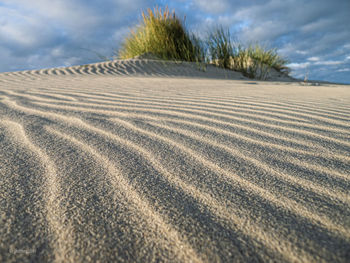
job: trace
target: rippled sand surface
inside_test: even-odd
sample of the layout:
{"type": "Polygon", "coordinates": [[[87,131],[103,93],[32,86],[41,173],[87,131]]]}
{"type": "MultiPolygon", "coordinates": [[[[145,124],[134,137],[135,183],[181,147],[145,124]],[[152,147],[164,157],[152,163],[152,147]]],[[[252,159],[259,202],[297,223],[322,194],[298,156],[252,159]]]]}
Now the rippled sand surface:
{"type": "Polygon", "coordinates": [[[210,68],[205,73],[192,65],[184,64],[131,60],[74,67],[0,74],[0,262],[281,262],[350,262],[350,87],[337,85],[303,86],[296,82],[258,82],[246,80],[237,73],[210,68]]]}

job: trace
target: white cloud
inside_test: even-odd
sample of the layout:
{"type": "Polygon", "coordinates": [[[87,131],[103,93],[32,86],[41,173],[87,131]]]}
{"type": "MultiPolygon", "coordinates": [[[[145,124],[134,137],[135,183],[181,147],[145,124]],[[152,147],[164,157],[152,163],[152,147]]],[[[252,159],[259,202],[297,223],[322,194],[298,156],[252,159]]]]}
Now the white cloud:
{"type": "Polygon", "coordinates": [[[339,65],[344,63],[344,61],[318,61],[313,64],[315,65],[339,65]]]}
{"type": "Polygon", "coordinates": [[[46,44],[48,42],[46,40],[53,37],[54,33],[44,24],[40,18],[34,17],[28,14],[22,13],[15,9],[7,7],[0,6],[0,15],[1,19],[0,28],[0,38],[1,40],[0,45],[5,45],[14,48],[21,47],[22,49],[29,48],[42,44],[46,44]]]}
{"type": "Polygon", "coordinates": [[[310,66],[312,64],[308,62],[304,62],[302,63],[291,63],[286,66],[290,67],[292,69],[304,69],[310,66]]]}
{"type": "Polygon", "coordinates": [[[311,61],[318,61],[321,59],[318,57],[310,57],[306,60],[311,61]]]}
{"type": "Polygon", "coordinates": [[[306,51],[300,50],[296,50],[295,53],[298,54],[305,55],[309,53],[306,51]]]}
{"type": "Polygon", "coordinates": [[[64,53],[64,49],[61,47],[55,47],[57,48],[53,48],[51,51],[51,55],[54,57],[62,57],[64,53]]]}
{"type": "Polygon", "coordinates": [[[338,72],[350,72],[350,68],[344,68],[342,69],[335,70],[338,72]]]}

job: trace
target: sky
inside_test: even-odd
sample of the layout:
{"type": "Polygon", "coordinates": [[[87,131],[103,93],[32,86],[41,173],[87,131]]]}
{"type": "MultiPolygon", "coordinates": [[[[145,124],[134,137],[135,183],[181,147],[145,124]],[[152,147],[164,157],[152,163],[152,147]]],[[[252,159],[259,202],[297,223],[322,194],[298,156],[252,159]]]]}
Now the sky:
{"type": "Polygon", "coordinates": [[[120,46],[125,36],[141,19],[141,11],[149,8],[169,6],[170,10],[174,9],[179,17],[185,17],[186,28],[202,37],[211,29],[221,25],[230,30],[236,40],[246,44],[259,43],[268,48],[276,48],[279,54],[289,59],[289,66],[292,70],[291,76],[303,79],[307,73],[309,79],[346,83],[350,83],[350,0],[189,0],[177,0],[173,1],[157,0],[0,0],[0,72],[57,67],[92,63],[103,60],[103,56],[111,58],[120,46]]]}

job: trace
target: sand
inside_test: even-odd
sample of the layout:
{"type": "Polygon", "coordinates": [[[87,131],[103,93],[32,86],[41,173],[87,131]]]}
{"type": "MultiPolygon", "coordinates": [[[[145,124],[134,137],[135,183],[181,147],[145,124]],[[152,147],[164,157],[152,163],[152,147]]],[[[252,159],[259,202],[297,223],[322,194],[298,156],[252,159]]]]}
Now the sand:
{"type": "Polygon", "coordinates": [[[239,74],[209,66],[204,72],[195,64],[134,59],[63,68],[6,73],[0,75],[0,262],[349,262],[350,256],[350,86],[326,84],[307,86],[284,76],[274,76],[274,81],[260,81],[248,80],[239,74]]]}

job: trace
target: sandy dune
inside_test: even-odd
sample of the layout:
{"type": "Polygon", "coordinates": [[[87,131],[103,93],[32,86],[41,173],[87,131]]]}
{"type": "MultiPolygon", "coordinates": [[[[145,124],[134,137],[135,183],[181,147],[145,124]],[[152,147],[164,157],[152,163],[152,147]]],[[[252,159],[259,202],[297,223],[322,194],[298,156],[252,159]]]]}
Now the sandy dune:
{"type": "Polygon", "coordinates": [[[246,79],[237,73],[210,67],[204,72],[196,64],[140,60],[124,60],[75,67],[6,73],[0,75],[0,262],[264,262],[350,262],[350,87],[337,85],[305,86],[281,76],[275,76],[277,80],[290,82],[259,82],[246,79]]]}

